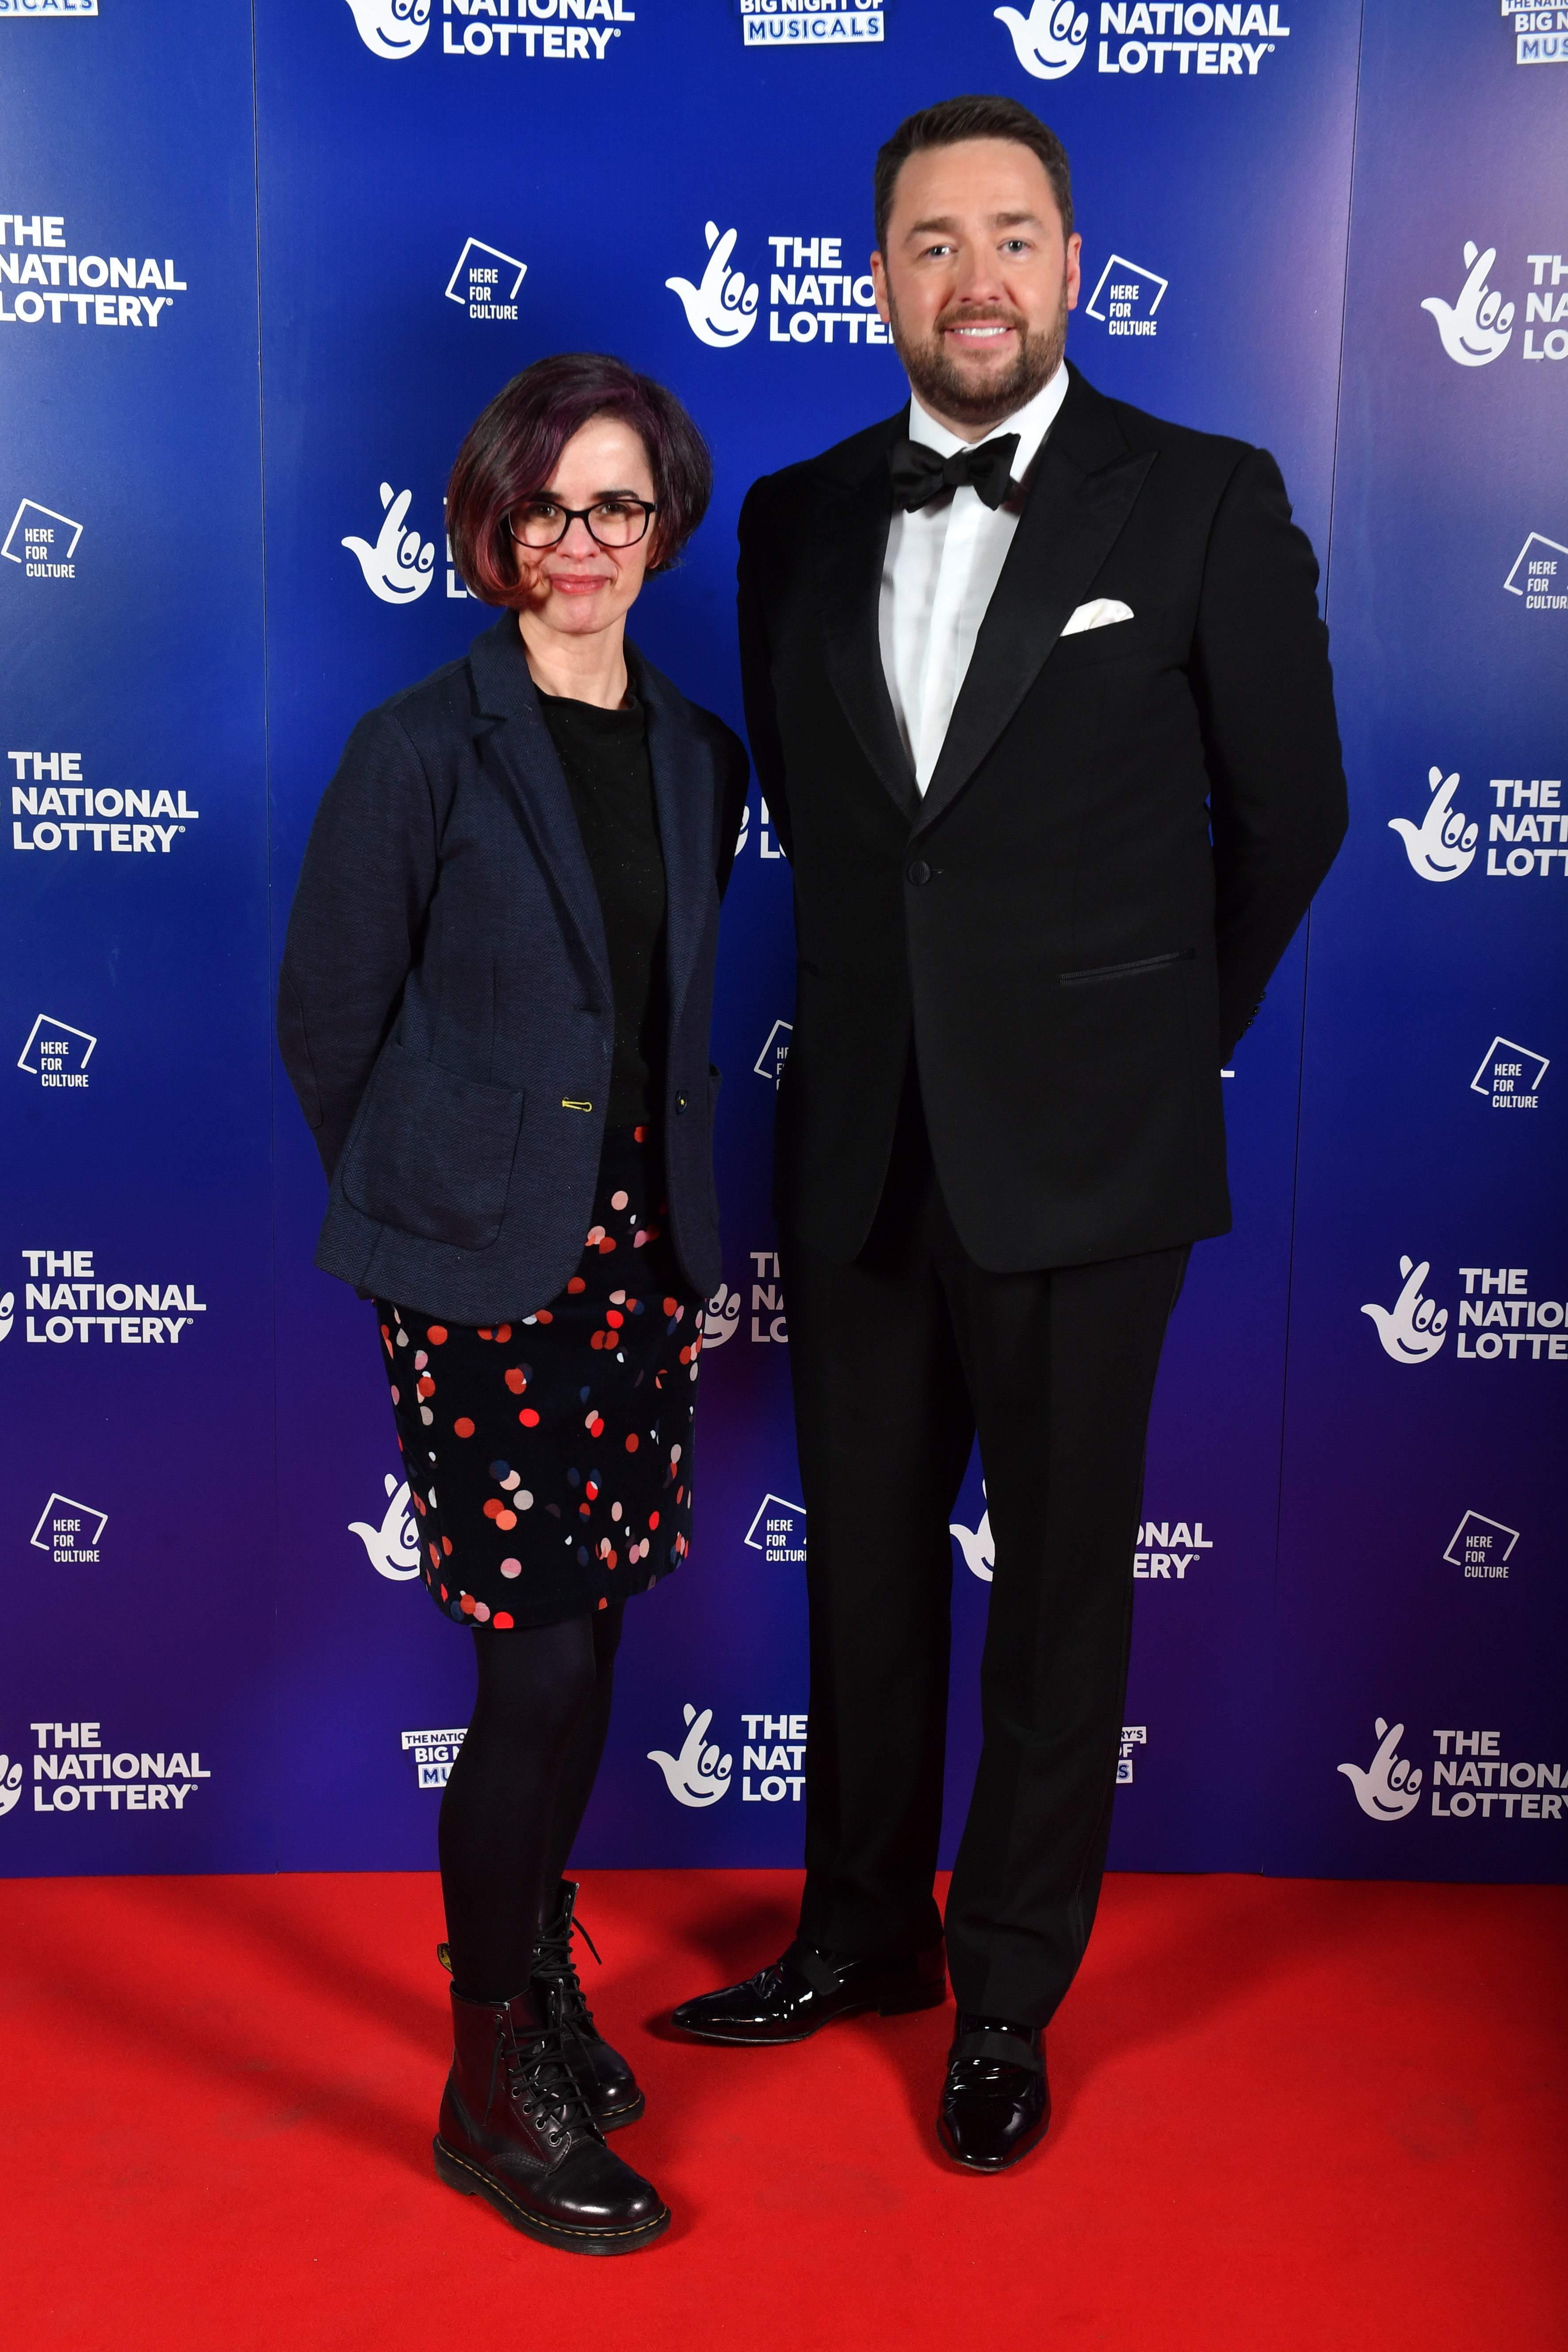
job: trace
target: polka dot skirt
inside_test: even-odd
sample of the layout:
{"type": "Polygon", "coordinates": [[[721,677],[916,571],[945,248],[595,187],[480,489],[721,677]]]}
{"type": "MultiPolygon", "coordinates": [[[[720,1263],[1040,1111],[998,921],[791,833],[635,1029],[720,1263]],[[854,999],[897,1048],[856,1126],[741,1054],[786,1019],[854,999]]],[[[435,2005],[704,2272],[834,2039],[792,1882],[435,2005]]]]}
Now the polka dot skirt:
{"type": "Polygon", "coordinates": [[[651,1129],[610,1129],[582,1258],[563,1292],[547,1305],[487,1328],[463,1327],[378,1297],[374,1303],[428,1591],[449,1618],[498,1632],[552,1623],[608,1607],[669,1574],[690,1548],[692,1427],[700,1356],[702,1302],[691,1292],[664,1233],[663,1153],[651,1129]]]}

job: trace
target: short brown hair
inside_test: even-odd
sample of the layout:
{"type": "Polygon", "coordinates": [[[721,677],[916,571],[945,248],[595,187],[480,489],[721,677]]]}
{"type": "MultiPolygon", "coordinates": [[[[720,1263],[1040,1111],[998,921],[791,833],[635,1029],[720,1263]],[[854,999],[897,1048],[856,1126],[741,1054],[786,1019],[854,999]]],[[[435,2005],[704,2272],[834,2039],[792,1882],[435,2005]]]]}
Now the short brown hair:
{"type": "Polygon", "coordinates": [[[567,442],[593,417],[610,414],[635,430],[646,450],[658,508],[648,569],[651,573],[670,568],[704,516],[712,492],[712,460],[701,434],[674,393],[616,358],[600,353],[570,353],[540,358],[497,394],[471,427],[455,461],[448,487],[445,520],[455,568],[474,596],[492,604],[517,607],[523,600],[506,520],[516,504],[547,488],[567,442]]]}
{"type": "Polygon", "coordinates": [[[875,236],[877,250],[883,250],[898,174],[904,162],[919,151],[979,139],[1000,139],[1022,144],[1038,156],[1050,182],[1062,220],[1064,237],[1072,234],[1073,215],[1069,159],[1061,141],[1032,111],[1013,98],[997,95],[973,95],[952,98],[908,116],[878,152],[873,176],[875,236]]]}

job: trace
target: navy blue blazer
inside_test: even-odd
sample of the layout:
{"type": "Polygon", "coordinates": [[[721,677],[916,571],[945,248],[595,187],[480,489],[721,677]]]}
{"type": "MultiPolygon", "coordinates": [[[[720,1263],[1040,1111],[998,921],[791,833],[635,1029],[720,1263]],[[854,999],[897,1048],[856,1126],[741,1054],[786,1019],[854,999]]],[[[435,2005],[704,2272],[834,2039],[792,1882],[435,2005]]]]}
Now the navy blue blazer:
{"type": "MultiPolygon", "coordinates": [[[[278,992],[281,1055],[319,1147],[331,1191],[315,1263],[360,1288],[465,1324],[482,1325],[528,1313],[560,1291],[580,1257],[600,1160],[613,1047],[613,996],[600,903],[565,777],[545,723],[513,614],[507,613],[458,659],[370,712],[355,728],[315,817],[289,920],[278,992]]],[[[666,880],[669,1025],[664,1130],[671,1236],[687,1278],[706,1297],[722,1275],[710,1141],[717,1079],[707,1054],[719,910],[744,804],[748,762],[737,737],[715,716],[691,704],[628,643],[627,665],[643,704],[666,880]]]]}

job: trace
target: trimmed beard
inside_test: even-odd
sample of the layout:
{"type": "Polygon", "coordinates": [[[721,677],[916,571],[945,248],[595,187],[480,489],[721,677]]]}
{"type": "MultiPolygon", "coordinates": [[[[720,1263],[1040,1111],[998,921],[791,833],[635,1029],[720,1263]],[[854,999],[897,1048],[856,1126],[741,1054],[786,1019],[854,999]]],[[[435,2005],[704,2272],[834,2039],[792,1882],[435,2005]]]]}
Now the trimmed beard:
{"type": "Polygon", "coordinates": [[[939,314],[928,337],[919,341],[904,335],[891,287],[887,288],[892,338],[914,390],[928,410],[981,431],[1017,413],[1052,379],[1064,356],[1069,316],[1065,279],[1056,318],[1048,331],[1031,332],[1021,313],[1000,305],[977,309],[956,303],[939,314]],[[960,320],[995,319],[1019,331],[1019,343],[1015,361],[1006,375],[973,388],[946,349],[944,328],[960,320]]]}

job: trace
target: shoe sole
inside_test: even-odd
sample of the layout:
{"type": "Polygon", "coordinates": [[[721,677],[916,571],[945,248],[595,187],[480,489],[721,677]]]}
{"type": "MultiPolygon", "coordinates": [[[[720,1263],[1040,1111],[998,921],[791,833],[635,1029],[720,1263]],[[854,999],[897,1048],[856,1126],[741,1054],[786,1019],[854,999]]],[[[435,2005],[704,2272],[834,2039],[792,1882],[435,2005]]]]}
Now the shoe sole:
{"type": "Polygon", "coordinates": [[[588,2255],[615,2255],[635,2252],[651,2243],[668,2229],[673,2216],[666,2207],[649,2221],[622,2231],[595,2231],[550,2222],[529,2210],[480,2168],[448,2148],[437,2136],[433,2144],[437,2178],[458,2193],[485,2198],[511,2226],[538,2241],[563,2251],[588,2255]]]}
{"type": "Polygon", "coordinates": [[[817,2033],[844,2020],[873,2011],[884,2018],[914,2013],[944,2005],[947,1997],[946,1983],[940,1989],[924,1988],[916,1994],[884,2003],[870,2001],[841,2009],[799,2032],[784,2034],[749,2034],[695,2026],[671,2019],[676,2031],[688,2037],[717,2045],[748,2047],[792,2046],[812,2038],[817,2033]]]}

